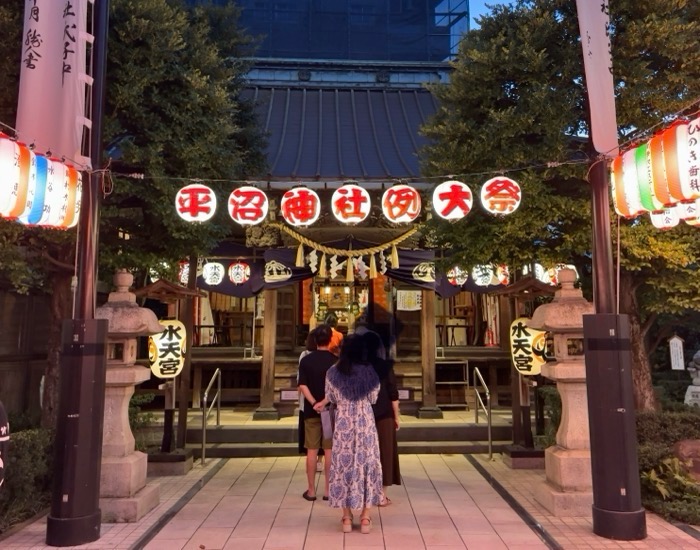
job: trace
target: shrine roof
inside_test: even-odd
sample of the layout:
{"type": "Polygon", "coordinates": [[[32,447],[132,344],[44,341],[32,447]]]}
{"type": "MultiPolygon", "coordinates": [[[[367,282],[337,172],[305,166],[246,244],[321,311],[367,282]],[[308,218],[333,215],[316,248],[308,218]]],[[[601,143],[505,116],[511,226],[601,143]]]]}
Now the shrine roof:
{"type": "Polygon", "coordinates": [[[437,103],[431,92],[418,88],[407,89],[336,87],[296,87],[281,85],[257,85],[246,88],[244,96],[255,101],[259,121],[268,135],[267,157],[269,165],[269,178],[276,181],[307,180],[315,181],[372,180],[377,181],[420,177],[418,151],[429,141],[419,134],[419,128],[436,112],[437,103]]]}

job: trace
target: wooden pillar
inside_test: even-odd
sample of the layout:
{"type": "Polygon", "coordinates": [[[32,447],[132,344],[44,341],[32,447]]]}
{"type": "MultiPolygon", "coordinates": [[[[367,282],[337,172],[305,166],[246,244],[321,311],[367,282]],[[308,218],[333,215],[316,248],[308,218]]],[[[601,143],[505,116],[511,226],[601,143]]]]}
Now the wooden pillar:
{"type": "Polygon", "coordinates": [[[274,405],[274,387],[275,353],[277,334],[277,289],[265,289],[264,294],[264,326],[262,346],[261,384],[260,393],[260,404],[253,416],[253,420],[276,420],[280,417],[274,405]]]}
{"type": "MultiPolygon", "coordinates": [[[[193,305],[193,296],[188,296],[182,309],[182,316],[181,320],[185,326],[186,336],[186,350],[190,350],[185,355],[185,359],[183,369],[179,375],[178,402],[177,443],[177,449],[184,449],[186,444],[187,424],[188,407],[190,398],[191,364],[191,352],[193,345],[194,306],[193,305]]],[[[193,253],[189,260],[189,268],[188,289],[196,291],[198,257],[193,253]]],[[[200,403],[193,402],[191,407],[196,408],[200,407],[200,403]]]]}
{"type": "Polygon", "coordinates": [[[422,405],[418,411],[418,418],[443,418],[442,411],[436,406],[436,360],[435,321],[435,291],[423,289],[422,294],[421,323],[422,377],[422,390],[423,398],[422,405]]]}

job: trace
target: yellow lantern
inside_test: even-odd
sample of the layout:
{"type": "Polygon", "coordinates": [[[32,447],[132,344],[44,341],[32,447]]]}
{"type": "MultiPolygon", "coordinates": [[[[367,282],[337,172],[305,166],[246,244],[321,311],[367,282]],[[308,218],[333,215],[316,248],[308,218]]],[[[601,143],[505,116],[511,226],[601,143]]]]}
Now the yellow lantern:
{"type": "Polygon", "coordinates": [[[149,336],[149,341],[148,345],[149,353],[149,362],[151,370],[156,377],[165,379],[176,377],[181,371],[184,365],[186,349],[186,332],[184,324],[177,320],[159,320],[164,330],[159,334],[149,336]]]}
{"type": "Polygon", "coordinates": [[[511,325],[510,336],[512,361],[515,368],[519,373],[528,376],[540,375],[542,366],[546,361],[546,331],[540,331],[528,326],[529,318],[521,317],[515,320],[511,325]]]}

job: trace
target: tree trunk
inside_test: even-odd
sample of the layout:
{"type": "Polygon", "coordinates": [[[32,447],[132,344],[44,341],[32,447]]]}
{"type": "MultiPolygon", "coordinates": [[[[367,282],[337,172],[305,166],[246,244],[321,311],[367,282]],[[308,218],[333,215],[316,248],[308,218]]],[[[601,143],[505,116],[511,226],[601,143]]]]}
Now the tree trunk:
{"type": "Polygon", "coordinates": [[[64,320],[72,318],[71,303],[71,290],[70,285],[72,273],[59,271],[54,273],[51,282],[52,292],[50,306],[50,329],[48,341],[48,352],[47,363],[44,378],[41,425],[45,428],[55,428],[58,414],[59,394],[59,376],[60,366],[62,325],[64,320]]]}
{"type": "Polygon", "coordinates": [[[632,370],[633,388],[636,411],[651,411],[660,409],[652,386],[651,367],[645,345],[645,335],[642,330],[642,325],[636,295],[636,290],[633,283],[633,274],[626,272],[622,272],[620,282],[620,313],[629,315],[631,346],[632,370]]]}

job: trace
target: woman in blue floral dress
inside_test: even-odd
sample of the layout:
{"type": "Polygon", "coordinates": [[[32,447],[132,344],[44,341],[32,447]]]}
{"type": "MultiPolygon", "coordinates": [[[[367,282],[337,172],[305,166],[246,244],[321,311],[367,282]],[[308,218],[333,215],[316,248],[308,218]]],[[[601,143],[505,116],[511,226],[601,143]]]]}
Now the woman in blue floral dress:
{"type": "Polygon", "coordinates": [[[344,532],[352,532],[352,510],[361,509],[360,522],[361,533],[369,533],[371,527],[370,508],[380,504],[382,492],[382,474],[377,433],[372,404],[376,402],[380,386],[380,382],[374,369],[367,359],[367,352],[363,336],[355,335],[346,338],[343,343],[338,363],[327,371],[325,399],[314,406],[320,411],[328,402],[336,403],[337,407],[332,449],[333,453],[330,470],[330,486],[329,503],[331,507],[343,509],[342,523],[344,532]]]}

